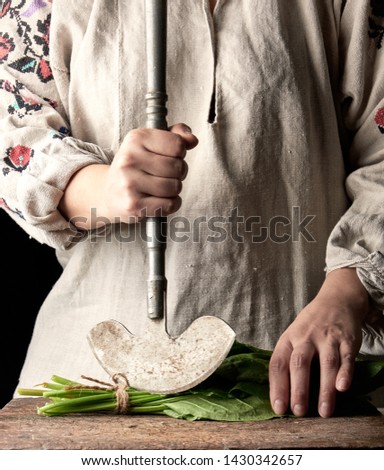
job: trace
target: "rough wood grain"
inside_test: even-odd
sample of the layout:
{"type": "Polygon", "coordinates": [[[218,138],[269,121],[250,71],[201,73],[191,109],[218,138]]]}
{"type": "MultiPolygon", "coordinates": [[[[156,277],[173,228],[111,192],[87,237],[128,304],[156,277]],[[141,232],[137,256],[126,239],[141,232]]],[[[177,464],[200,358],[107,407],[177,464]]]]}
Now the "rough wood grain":
{"type": "Polygon", "coordinates": [[[384,449],[384,416],[373,416],[345,417],[325,419],[320,418],[282,419],[250,423],[232,423],[200,421],[191,422],[160,416],[121,416],[108,414],[72,415],[57,417],[45,417],[36,415],[36,407],[46,401],[34,398],[13,399],[0,412],[0,449],[72,449],[102,450],[129,449],[213,449],[245,449],[384,449]]]}

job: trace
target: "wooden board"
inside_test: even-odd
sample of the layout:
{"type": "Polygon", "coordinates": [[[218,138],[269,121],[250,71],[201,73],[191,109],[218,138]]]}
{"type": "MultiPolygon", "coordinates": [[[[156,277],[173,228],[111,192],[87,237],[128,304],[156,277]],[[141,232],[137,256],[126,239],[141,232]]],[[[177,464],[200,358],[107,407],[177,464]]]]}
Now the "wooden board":
{"type": "Polygon", "coordinates": [[[384,449],[384,415],[330,418],[291,418],[249,423],[230,423],[201,421],[191,422],[160,416],[126,416],[107,414],[84,414],[47,417],[37,415],[36,406],[44,404],[44,400],[33,398],[22,398],[13,400],[0,411],[0,449],[39,449],[72,450],[81,449],[94,450],[139,449],[204,449],[219,450],[242,449],[246,450],[261,449],[384,449]]]}

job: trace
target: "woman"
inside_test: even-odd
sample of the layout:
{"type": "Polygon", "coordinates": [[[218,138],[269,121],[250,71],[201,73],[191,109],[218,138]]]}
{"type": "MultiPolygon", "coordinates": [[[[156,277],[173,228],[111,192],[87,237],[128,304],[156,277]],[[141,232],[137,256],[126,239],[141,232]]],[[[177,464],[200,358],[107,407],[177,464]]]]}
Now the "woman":
{"type": "Polygon", "coordinates": [[[146,91],[144,29],[144,2],[72,2],[57,0],[50,2],[7,1],[2,10],[1,129],[2,175],[0,181],[3,207],[32,237],[55,248],[64,271],[40,310],[20,380],[22,388],[42,381],[54,373],[75,378],[83,373],[102,378],[103,372],[89,349],[85,335],[98,322],[112,317],[127,325],[134,334],[141,334],[146,307],[146,252],[141,230],[143,216],[161,212],[169,217],[170,234],[167,247],[168,333],[178,336],[196,316],[208,314],[220,316],[233,327],[239,340],[274,350],[270,370],[271,405],[278,415],[290,408],[297,417],[307,414],[310,367],[316,357],[320,363],[319,415],[327,417],[334,413],[336,391],[347,391],[353,377],[353,361],[358,352],[383,355],[383,199],[383,89],[381,76],[384,65],[382,42],[384,15],[380,2],[365,0],[284,1],[176,0],[169,3],[168,54],[168,121],[172,132],[143,129],[146,91]]]}

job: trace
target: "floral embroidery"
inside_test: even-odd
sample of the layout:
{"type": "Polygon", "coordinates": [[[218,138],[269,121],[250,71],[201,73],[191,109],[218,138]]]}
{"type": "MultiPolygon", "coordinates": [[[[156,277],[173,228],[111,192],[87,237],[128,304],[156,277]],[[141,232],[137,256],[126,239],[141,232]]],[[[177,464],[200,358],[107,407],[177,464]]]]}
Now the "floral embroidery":
{"type": "Polygon", "coordinates": [[[384,108],[379,108],[375,115],[375,121],[380,131],[380,132],[384,134],[384,108]]]}
{"type": "MultiPolygon", "coordinates": [[[[0,89],[3,108],[7,108],[8,114],[20,119],[40,111],[46,106],[55,108],[59,105],[55,100],[34,95],[40,87],[37,82],[45,84],[53,80],[52,72],[49,61],[50,13],[52,0],[0,0],[0,64],[6,62],[5,71],[17,70],[17,74],[11,73],[9,78],[0,77],[0,89]],[[32,87],[30,93],[23,84],[22,74],[30,75],[36,86],[32,87]],[[11,24],[7,32],[3,32],[2,24],[7,21],[11,24]],[[6,18],[2,23],[1,18],[6,18]],[[12,75],[17,75],[13,79],[12,75]]],[[[22,173],[28,168],[36,152],[31,146],[23,145],[17,142],[5,143],[0,153],[2,163],[0,173],[5,177],[22,173]]],[[[69,134],[69,130],[65,126],[57,130],[47,130],[47,135],[54,139],[63,138],[69,134]]],[[[23,213],[18,209],[10,206],[4,198],[0,198],[0,208],[12,213],[24,219],[23,213]]]]}
{"type": "Polygon", "coordinates": [[[0,41],[0,61],[3,54],[3,61],[11,52],[18,53],[18,57],[7,65],[23,73],[35,73],[44,84],[53,79],[52,71],[48,60],[49,48],[50,14],[49,13],[44,21],[38,20],[36,25],[38,34],[32,35],[32,28],[30,24],[21,17],[30,17],[39,9],[47,5],[47,3],[41,0],[34,0],[24,13],[20,12],[27,2],[24,0],[15,2],[8,0],[2,3],[0,14],[0,18],[9,15],[17,24],[17,33],[25,47],[24,50],[16,50],[14,46],[14,39],[4,34],[0,41]]]}
{"type": "Polygon", "coordinates": [[[0,90],[2,89],[9,93],[13,93],[15,100],[8,108],[8,113],[13,115],[17,115],[19,118],[23,118],[24,116],[29,115],[41,109],[43,105],[40,103],[31,99],[22,96],[21,91],[24,87],[23,84],[17,81],[13,84],[6,80],[0,80],[0,90]]]}
{"type": "Polygon", "coordinates": [[[43,23],[40,19],[37,23],[38,30],[41,35],[35,35],[34,37],[36,44],[41,45],[42,45],[43,50],[43,54],[48,57],[49,51],[49,44],[50,22],[50,15],[48,15],[48,16],[43,23]]]}
{"type": "Polygon", "coordinates": [[[8,148],[7,152],[7,156],[4,158],[4,162],[10,167],[15,170],[20,172],[26,169],[30,161],[33,156],[34,152],[30,147],[22,146],[23,145],[18,145],[14,147],[8,148]]]}
{"type": "MultiPolygon", "coordinates": [[[[17,28],[13,38],[7,33],[0,33],[0,63],[7,61],[7,66],[23,73],[34,73],[42,83],[46,83],[54,78],[48,61],[49,51],[50,13],[43,19],[37,19],[35,25],[29,18],[27,22],[21,17],[31,17],[38,10],[48,5],[47,1],[37,0],[30,1],[22,0],[0,1],[0,18],[7,16],[16,22],[17,28]]],[[[17,80],[13,84],[6,80],[0,80],[0,89],[14,95],[14,100],[8,107],[9,114],[22,118],[42,109],[43,103],[37,101],[32,98],[23,96],[22,91],[25,87],[17,80]]],[[[57,103],[48,99],[43,99],[50,105],[55,108],[57,103]]]]}
{"type": "Polygon", "coordinates": [[[51,131],[50,134],[51,135],[53,139],[58,139],[62,140],[63,139],[70,134],[70,130],[64,126],[62,127],[56,131],[51,131]]]}
{"type": "Polygon", "coordinates": [[[0,13],[0,18],[4,17],[8,12],[10,8],[12,1],[13,0],[7,0],[2,2],[0,13]]]}
{"type": "Polygon", "coordinates": [[[384,18],[384,4],[383,0],[371,0],[371,6],[372,16],[370,16],[368,20],[369,24],[369,32],[368,30],[369,37],[375,40],[376,46],[377,49],[381,49],[384,37],[384,26],[374,19],[373,16],[377,18],[384,18]]]}
{"type": "Polygon", "coordinates": [[[0,31],[0,63],[5,62],[7,59],[9,54],[15,49],[15,45],[13,39],[9,37],[10,36],[6,33],[1,33],[0,31]]]}

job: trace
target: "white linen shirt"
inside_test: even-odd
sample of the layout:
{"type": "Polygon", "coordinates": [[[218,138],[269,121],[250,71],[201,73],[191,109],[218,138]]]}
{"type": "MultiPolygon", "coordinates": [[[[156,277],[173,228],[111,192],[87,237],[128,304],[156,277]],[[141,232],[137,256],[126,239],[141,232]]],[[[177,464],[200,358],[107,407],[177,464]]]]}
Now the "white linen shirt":
{"type": "MultiPolygon", "coordinates": [[[[384,9],[380,2],[365,0],[219,0],[212,16],[207,0],[169,0],[167,77],[168,123],[186,122],[197,136],[200,144],[186,155],[189,171],[182,192],[183,205],[177,213],[169,217],[166,257],[168,332],[177,336],[199,315],[218,315],[235,329],[238,339],[270,350],[298,313],[317,293],[327,272],[346,266],[355,267],[372,300],[372,311],[363,330],[362,353],[384,355],[384,256],[384,47],[384,9]]],[[[49,2],[6,2],[0,21],[0,30],[3,47],[0,51],[0,196],[3,208],[32,237],[55,248],[64,271],[39,311],[19,386],[28,388],[56,374],[76,380],[83,374],[106,379],[85,338],[95,324],[110,317],[122,322],[135,334],[142,333],[146,311],[147,255],[142,223],[127,225],[113,219],[105,230],[81,232],[56,209],[71,175],[88,164],[110,163],[125,135],[133,128],[144,126],[146,84],[144,2],[135,0],[90,1],[56,0],[49,2]]]]}

